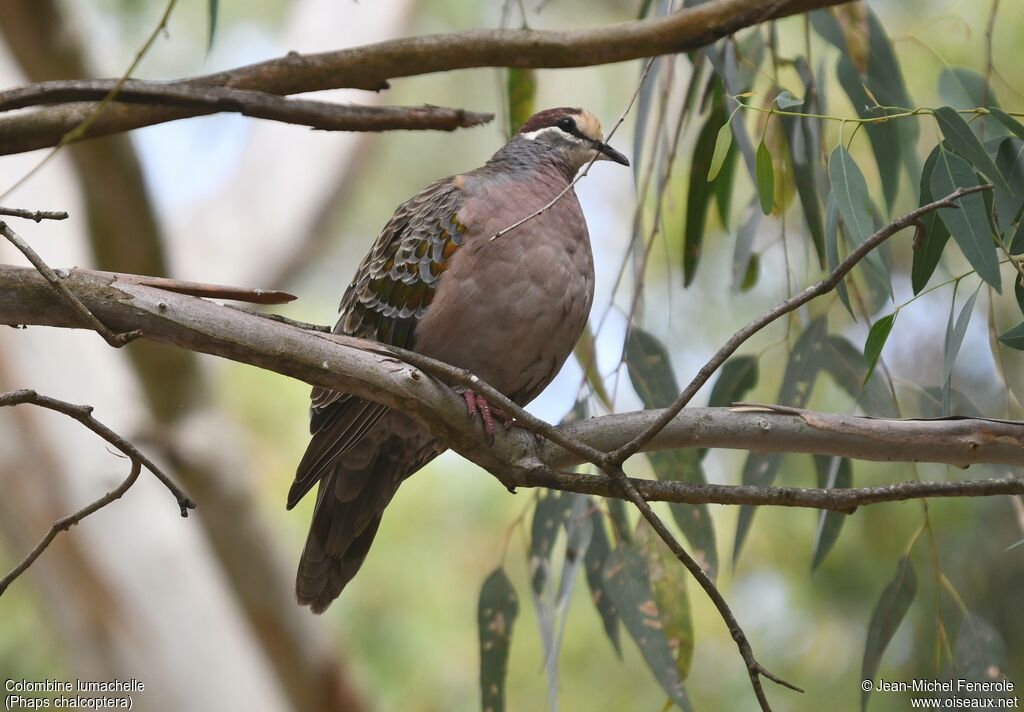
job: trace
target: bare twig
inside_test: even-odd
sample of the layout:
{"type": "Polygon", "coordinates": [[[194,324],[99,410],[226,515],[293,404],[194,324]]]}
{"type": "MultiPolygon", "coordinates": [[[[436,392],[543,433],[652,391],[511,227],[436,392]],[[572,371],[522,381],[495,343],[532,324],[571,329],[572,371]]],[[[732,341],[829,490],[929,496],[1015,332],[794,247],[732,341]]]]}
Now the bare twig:
{"type": "Polygon", "coordinates": [[[65,211],[32,211],[20,209],[0,207],[0,215],[14,217],[29,219],[38,223],[44,220],[66,220],[70,215],[65,211]]]}
{"type": "Polygon", "coordinates": [[[956,208],[959,198],[972,193],[992,189],[990,184],[965,188],[960,188],[947,196],[920,207],[894,220],[883,227],[851,252],[827,277],[774,307],[739,330],[716,352],[675,400],[649,428],[629,442],[608,454],[610,461],[619,464],[638,451],[640,447],[678,414],[723,363],[744,343],[756,333],[776,320],[815,298],[832,291],[839,283],[866,255],[895,234],[912,225],[925,214],[940,208],[956,208]]]}
{"type": "Polygon", "coordinates": [[[120,282],[139,284],[177,293],[212,299],[223,299],[256,304],[271,305],[284,304],[295,300],[297,296],[283,291],[258,288],[249,288],[179,280],[169,278],[129,274],[117,272],[100,272],[115,278],[120,282]]]}
{"type": "MultiPolygon", "coordinates": [[[[412,107],[351,105],[301,99],[291,99],[263,92],[225,87],[128,79],[121,82],[117,94],[110,100],[119,103],[194,109],[198,113],[235,112],[250,117],[308,126],[315,129],[334,131],[451,130],[480,125],[493,119],[493,114],[471,112],[466,110],[432,106],[412,107]]],[[[0,112],[40,105],[99,100],[108,97],[120,80],[63,80],[38,83],[0,92],[0,112]]]]}
{"type": "MultiPolygon", "coordinates": [[[[579,181],[588,174],[590,169],[599,158],[600,154],[595,151],[594,155],[590,160],[568,185],[546,204],[540,208],[518,220],[509,226],[499,230],[490,237],[491,241],[495,240],[550,209],[569,192],[570,192],[579,181]]],[[[608,142],[621,125],[633,106],[642,89],[644,83],[654,62],[652,57],[645,64],[633,93],[627,105],[604,140],[608,142]]]]}
{"type": "MultiPolygon", "coordinates": [[[[291,53],[281,58],[187,80],[187,84],[229,87],[284,95],[338,88],[384,89],[391,78],[478,67],[575,67],[610,63],[698,49],[736,31],[761,22],[847,1],[843,0],[714,0],[665,17],[584,30],[550,31],[524,29],[476,30],[406,38],[313,55],[291,53]]],[[[69,104],[0,119],[0,153],[20,152],[53,145],[91,112],[91,104],[69,104]]],[[[195,115],[195,109],[111,104],[74,139],[101,136],[195,115]]]]}
{"type": "Polygon", "coordinates": [[[33,564],[58,534],[77,524],[90,515],[117,500],[128,491],[138,478],[143,467],[152,472],[176,499],[182,517],[187,517],[188,511],[196,506],[173,482],[166,474],[129,442],[93,417],[91,406],[78,405],[41,395],[29,389],[0,393],[0,407],[29,404],[59,412],[77,421],[123,453],[131,462],[131,469],[127,477],[114,489],[71,515],[58,519],[35,547],[6,575],[0,579],[0,597],[12,583],[33,564]]]}
{"type": "Polygon", "coordinates": [[[68,288],[61,279],[21,237],[15,233],[5,222],[0,222],[0,234],[4,235],[13,245],[23,253],[41,275],[45,278],[52,288],[81,318],[87,324],[104,338],[111,347],[119,348],[142,334],[138,330],[116,333],[111,330],[94,316],[68,288]]]}

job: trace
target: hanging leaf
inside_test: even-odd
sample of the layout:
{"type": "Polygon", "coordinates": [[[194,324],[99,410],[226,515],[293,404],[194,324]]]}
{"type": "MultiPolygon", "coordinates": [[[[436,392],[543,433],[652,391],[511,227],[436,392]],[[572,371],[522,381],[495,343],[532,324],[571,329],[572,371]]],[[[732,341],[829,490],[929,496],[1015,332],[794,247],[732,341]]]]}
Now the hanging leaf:
{"type": "MultiPolygon", "coordinates": [[[[838,249],[839,235],[839,216],[838,205],[834,193],[830,190],[826,202],[826,212],[824,242],[826,265],[829,272],[833,272],[840,262],[838,249]]],[[[856,317],[851,305],[845,277],[837,283],[836,293],[852,319],[856,322],[856,317]]]]}
{"type": "Polygon", "coordinates": [[[756,166],[757,186],[761,211],[766,215],[771,213],[774,200],[774,173],[771,156],[763,140],[762,140],[757,150],[756,157],[756,166]]]}
{"type": "MultiPolygon", "coordinates": [[[[672,369],[668,351],[656,337],[638,328],[632,328],[627,336],[626,347],[627,370],[633,387],[647,408],[651,409],[668,407],[677,396],[679,389],[672,369]]],[[[717,550],[714,530],[708,506],[677,503],[670,503],[669,507],[675,521],[692,546],[695,554],[712,579],[717,575],[717,550]]],[[[658,479],[699,484],[706,483],[698,449],[684,449],[648,453],[647,457],[658,479]]]]}
{"type": "Polygon", "coordinates": [[[1018,272],[1014,277],[1015,298],[1022,313],[1024,313],[1024,284],[1022,284],[1022,277],[1018,272]]]}
{"type": "Polygon", "coordinates": [[[987,620],[972,612],[967,612],[957,634],[954,651],[954,665],[958,676],[978,682],[994,682],[1005,678],[1006,664],[1006,646],[998,631],[987,620]]]}
{"type": "Polygon", "coordinates": [[[534,511],[531,528],[531,539],[528,554],[528,567],[531,579],[531,587],[535,594],[540,594],[550,582],[551,576],[550,564],[554,544],[560,529],[569,518],[573,501],[571,494],[557,491],[550,491],[541,495],[534,511]]]}
{"type": "MultiPolygon", "coordinates": [[[[939,217],[938,211],[933,210],[921,218],[924,239],[914,248],[912,268],[912,287],[916,296],[927,284],[938,264],[950,236],[949,231],[939,217]]],[[[931,188],[931,180],[943,147],[937,145],[930,153],[925,162],[920,181],[920,206],[930,204],[934,199],[931,188]]]]}
{"type": "Polygon", "coordinates": [[[760,259],[759,254],[755,252],[750,257],[746,274],[744,276],[742,281],[739,286],[741,292],[749,291],[757,282],[759,275],[759,271],[760,259]]]}
{"type": "Polygon", "coordinates": [[[504,570],[499,567],[488,576],[482,587],[478,604],[478,617],[480,660],[480,684],[482,708],[485,712],[502,712],[505,708],[505,687],[512,631],[515,620],[518,615],[518,600],[514,589],[504,570]]]}
{"type": "Polygon", "coordinates": [[[1009,250],[1010,254],[1015,256],[1024,253],[1024,218],[1019,223],[1010,244],[1009,250]]]}
{"type": "Polygon", "coordinates": [[[719,376],[714,385],[709,400],[709,407],[724,407],[743,400],[746,393],[757,385],[758,377],[758,362],[755,356],[748,355],[732,356],[721,368],[719,376]]]}
{"type": "Polygon", "coordinates": [[[594,336],[589,324],[585,324],[579,340],[574,348],[574,355],[583,373],[587,383],[595,395],[607,409],[612,410],[611,400],[605,387],[598,365],[594,336]]]}
{"type": "MultiPolygon", "coordinates": [[[[882,655],[909,609],[916,594],[916,577],[908,555],[900,560],[895,576],[886,587],[874,609],[868,629],[862,665],[861,679],[873,681],[878,671],[882,655]]],[[[871,688],[862,691],[861,702],[861,709],[866,710],[871,688]]]]}
{"type": "Polygon", "coordinates": [[[679,391],[667,348],[653,335],[639,327],[632,327],[627,334],[625,349],[627,371],[634,389],[647,408],[664,408],[670,405],[678,395],[679,391]]]}
{"type": "Polygon", "coordinates": [[[1016,350],[1024,351],[1024,322],[1010,329],[999,336],[999,341],[1016,350]]]}
{"type": "Polygon", "coordinates": [[[838,335],[830,335],[827,340],[825,352],[822,359],[824,368],[861,408],[866,415],[875,417],[894,418],[900,415],[893,393],[883,377],[878,372],[868,375],[864,353],[845,338],[838,335]]]}
{"type": "Polygon", "coordinates": [[[611,551],[601,511],[594,507],[590,513],[592,536],[584,556],[584,567],[591,598],[600,617],[605,631],[616,653],[621,659],[622,655],[620,641],[619,616],[606,590],[603,573],[606,562],[611,551]]]}
{"type": "MultiPolygon", "coordinates": [[[[795,186],[799,195],[802,211],[818,257],[820,266],[824,267],[826,263],[823,228],[819,192],[823,182],[819,175],[819,152],[820,120],[811,116],[780,116],[787,139],[795,186]]],[[[800,104],[800,112],[807,114],[820,114],[812,72],[803,58],[797,58],[796,67],[804,83],[805,100],[800,104]]]]}
{"type": "MultiPolygon", "coordinates": [[[[811,322],[797,340],[790,354],[777,400],[778,404],[796,407],[804,407],[809,399],[814,385],[821,370],[827,341],[827,322],[823,316],[811,322]]],[[[746,458],[742,474],[743,485],[770,486],[774,481],[782,461],[782,455],[778,453],[765,454],[753,453],[746,458]]],[[[733,560],[738,558],[757,507],[743,504],[740,509],[734,543],[733,560]]]]}
{"type": "Polygon", "coordinates": [[[756,197],[746,210],[744,219],[737,232],[736,243],[733,254],[732,269],[732,281],[734,289],[739,289],[745,280],[752,260],[753,248],[753,243],[757,233],[762,213],[756,208],[756,197]]]}
{"type": "Polygon", "coordinates": [[[701,248],[704,235],[707,210],[714,191],[709,182],[700,178],[710,174],[718,136],[727,124],[727,116],[723,105],[721,83],[716,77],[712,84],[711,95],[712,109],[699,134],[693,151],[687,197],[684,233],[683,262],[684,287],[689,286],[695,277],[697,267],[701,254],[701,248]]]}
{"type": "Polygon", "coordinates": [[[1014,118],[997,107],[989,107],[990,114],[996,118],[1001,123],[1010,131],[1019,138],[1024,139],[1024,126],[1014,118]]]}
{"type": "Polygon", "coordinates": [[[865,179],[853,158],[841,143],[832,150],[828,162],[828,171],[834,197],[840,214],[851,238],[858,246],[873,234],[873,211],[865,179]]]}
{"type": "Polygon", "coordinates": [[[620,545],[609,557],[604,570],[605,586],[627,630],[636,643],[645,661],[656,679],[671,699],[684,710],[691,711],[692,707],[680,679],[678,667],[667,642],[651,587],[650,576],[643,558],[634,547],[620,545]]]}
{"type": "Polygon", "coordinates": [[[681,679],[685,680],[689,675],[694,649],[694,631],[686,583],[688,572],[655,534],[645,520],[641,520],[638,525],[636,541],[647,566],[654,601],[658,609],[658,617],[681,679]]]}
{"type": "MultiPolygon", "coordinates": [[[[563,566],[558,592],[555,601],[555,607],[560,614],[564,614],[569,602],[578,570],[583,564],[585,554],[593,537],[593,523],[589,513],[597,508],[589,496],[578,494],[569,494],[572,503],[569,515],[565,522],[566,538],[565,560],[563,566]]],[[[561,622],[564,629],[565,616],[561,622]]]]}
{"type": "MultiPolygon", "coordinates": [[[[821,510],[818,516],[818,522],[813,545],[811,569],[813,573],[821,564],[834,545],[847,515],[835,511],[821,510]]],[[[848,458],[831,457],[820,455],[814,455],[814,460],[819,488],[847,488],[852,486],[852,465],[848,458]]]]}
{"type": "Polygon", "coordinates": [[[890,333],[897,315],[898,311],[877,320],[870,328],[864,348],[864,356],[867,367],[865,382],[871,375],[880,356],[881,352],[890,333]]]}
{"type": "MultiPolygon", "coordinates": [[[[1001,282],[996,247],[993,241],[983,198],[976,193],[959,198],[959,208],[941,208],[938,213],[970,264],[985,281],[1001,293],[1001,282]]],[[[979,185],[977,177],[967,162],[957,154],[940,149],[931,181],[932,195],[937,198],[945,197],[957,189],[979,185]]]]}
{"type": "Polygon", "coordinates": [[[734,181],[738,151],[730,150],[726,154],[723,164],[717,176],[712,182],[714,197],[719,217],[723,227],[728,230],[731,223],[731,203],[734,190],[734,181]]]}
{"type": "Polygon", "coordinates": [[[981,287],[980,282],[977,288],[968,300],[964,304],[952,329],[947,329],[945,340],[943,375],[943,382],[949,387],[956,359],[964,339],[974,308],[977,297],[981,287]]]}
{"type": "Polygon", "coordinates": [[[732,144],[732,132],[730,127],[727,122],[719,128],[715,143],[714,150],[707,178],[708,181],[713,181],[720,171],[732,144]]]}
{"type": "MultiPolygon", "coordinates": [[[[981,74],[971,68],[956,66],[946,66],[939,72],[938,91],[941,102],[946,106],[964,108],[971,108],[988,106],[998,108],[999,103],[994,91],[981,74]]],[[[994,116],[976,115],[968,124],[977,135],[991,137],[1007,135],[1007,130],[994,116]]]]}
{"type": "Polygon", "coordinates": [[[219,0],[208,0],[207,4],[208,26],[208,33],[207,54],[211,51],[217,27],[217,22],[219,11],[219,0]]]}
{"type": "Polygon", "coordinates": [[[977,137],[957,111],[950,107],[941,107],[934,110],[934,114],[945,138],[958,154],[969,161],[974,168],[983,174],[994,184],[1013,194],[1013,191],[990,157],[977,137]]]}
{"type": "MultiPolygon", "coordinates": [[[[986,142],[985,147],[992,155],[998,170],[1015,186],[1024,186],[1024,141],[1013,137],[1002,137],[986,142]]],[[[1016,223],[1024,204],[1024,189],[1018,189],[1016,196],[1003,190],[996,190],[991,193],[994,210],[994,216],[1001,231],[1008,231],[1016,223]]]]}
{"type": "Polygon", "coordinates": [[[522,68],[508,68],[507,75],[508,127],[508,135],[512,137],[534,112],[536,93],[536,75],[534,69],[522,68]]]}
{"type": "MultiPolygon", "coordinates": [[[[633,155],[632,166],[635,184],[638,188],[640,184],[640,169],[644,159],[645,144],[649,131],[648,125],[655,94],[655,89],[658,83],[658,78],[662,63],[662,58],[655,57],[641,85],[637,99],[636,114],[636,121],[633,138],[633,155]]],[[[660,3],[662,7],[667,7],[667,3],[660,3]]],[[[643,72],[641,67],[641,77],[643,72]]],[[[698,74],[695,70],[694,75],[698,74]]]]}

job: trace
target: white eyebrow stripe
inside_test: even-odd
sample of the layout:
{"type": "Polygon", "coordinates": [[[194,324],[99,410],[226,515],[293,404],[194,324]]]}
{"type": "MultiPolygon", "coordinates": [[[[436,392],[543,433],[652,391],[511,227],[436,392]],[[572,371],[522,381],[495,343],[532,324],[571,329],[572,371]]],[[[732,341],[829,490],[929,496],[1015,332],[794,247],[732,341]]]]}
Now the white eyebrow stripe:
{"type": "Polygon", "coordinates": [[[541,134],[556,132],[562,137],[574,141],[580,141],[581,139],[564,131],[556,126],[549,126],[534,131],[521,134],[522,137],[530,140],[534,140],[541,134]]]}

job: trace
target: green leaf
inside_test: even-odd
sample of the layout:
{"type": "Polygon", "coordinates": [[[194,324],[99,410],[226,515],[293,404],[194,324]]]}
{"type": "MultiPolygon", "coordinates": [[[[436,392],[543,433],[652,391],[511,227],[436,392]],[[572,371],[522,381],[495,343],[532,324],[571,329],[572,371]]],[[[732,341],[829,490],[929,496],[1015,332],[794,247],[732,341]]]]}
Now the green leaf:
{"type": "MultiPolygon", "coordinates": [[[[836,511],[823,510],[819,513],[817,527],[814,540],[811,567],[812,573],[818,568],[834,545],[847,515],[836,511]]],[[[852,484],[852,465],[848,458],[831,457],[820,455],[814,455],[814,460],[819,488],[849,488],[852,484]]]]}
{"type": "Polygon", "coordinates": [[[1010,254],[1015,256],[1024,253],[1024,218],[1018,224],[1016,231],[1010,243],[1009,250],[1010,254]]]}
{"type": "MultiPolygon", "coordinates": [[[[985,281],[1001,293],[1001,281],[996,247],[991,236],[991,230],[983,198],[976,193],[959,198],[959,208],[941,208],[938,213],[970,264],[985,281]]],[[[938,199],[949,195],[957,189],[979,185],[977,177],[969,164],[958,155],[941,149],[931,181],[932,196],[938,199]]]]}
{"type": "Polygon", "coordinates": [[[864,348],[864,356],[867,369],[865,377],[865,384],[872,373],[876,365],[886,341],[891,331],[898,312],[894,312],[875,322],[870,328],[864,348]]]}
{"type": "Polygon", "coordinates": [[[574,355],[583,373],[587,383],[591,388],[594,394],[607,409],[612,410],[612,404],[598,366],[594,336],[589,324],[585,324],[579,340],[574,348],[574,355]]]}
{"type": "Polygon", "coordinates": [[[700,176],[710,175],[713,159],[717,146],[717,137],[721,136],[723,127],[727,127],[727,117],[721,97],[721,82],[715,81],[712,86],[712,109],[700,132],[693,151],[688,188],[684,230],[683,263],[683,275],[684,287],[690,285],[695,277],[705,231],[705,225],[707,210],[714,193],[713,186],[700,176]]]}
{"type": "Polygon", "coordinates": [[[635,390],[647,409],[664,408],[670,405],[680,393],[672,367],[668,350],[655,336],[639,327],[631,327],[626,336],[625,353],[628,375],[635,390]]]}
{"type": "Polygon", "coordinates": [[[1013,117],[997,107],[989,107],[990,114],[993,116],[1009,130],[1019,138],[1024,139],[1024,126],[1013,117]]]}
{"type": "Polygon", "coordinates": [[[1010,329],[999,336],[999,341],[1016,350],[1024,351],[1024,322],[1010,329]]]}
{"type": "Polygon", "coordinates": [[[840,387],[844,389],[863,411],[867,415],[875,417],[895,418],[899,416],[899,411],[892,391],[882,376],[876,372],[868,376],[864,353],[844,337],[837,335],[830,335],[827,340],[826,349],[823,359],[823,366],[840,387]]]}
{"type": "Polygon", "coordinates": [[[645,561],[635,547],[620,545],[609,557],[604,570],[605,586],[627,630],[637,644],[644,659],[656,679],[672,700],[684,710],[691,711],[692,707],[680,679],[678,666],[666,639],[650,582],[650,576],[645,561]]]}
{"type": "Polygon", "coordinates": [[[636,540],[647,565],[654,602],[658,609],[658,615],[667,643],[672,654],[681,680],[685,680],[689,673],[694,653],[694,634],[690,603],[687,593],[687,571],[657,536],[644,519],[638,525],[636,540]]]}
{"type": "Polygon", "coordinates": [[[934,110],[934,114],[945,138],[950,144],[953,150],[968,160],[978,171],[982,173],[994,184],[1011,193],[1014,192],[994,163],[975,134],[971,130],[966,122],[955,109],[948,107],[941,107],[934,110]]]}
{"type": "MultiPolygon", "coordinates": [[[[976,71],[967,67],[955,66],[946,66],[939,72],[938,91],[941,102],[945,105],[953,107],[970,108],[988,106],[998,108],[999,104],[994,91],[987,83],[985,77],[976,71]]],[[[1006,136],[1006,129],[992,116],[974,116],[969,124],[973,131],[980,136],[1006,136]]]]}
{"type": "MultiPolygon", "coordinates": [[[[717,577],[718,563],[716,537],[709,506],[705,504],[668,503],[674,520],[691,545],[691,553],[713,581],[717,577]]],[[[679,481],[691,484],[706,484],[706,479],[701,460],[704,452],[693,448],[686,449],[651,452],[646,455],[657,478],[663,481],[679,481]]]]}
{"type": "Polygon", "coordinates": [[[480,685],[482,709],[486,712],[502,712],[505,708],[505,686],[513,625],[518,615],[518,600],[514,589],[504,570],[499,567],[488,576],[481,589],[478,605],[478,617],[480,660],[480,685]]]}
{"type": "Polygon", "coordinates": [[[707,177],[707,181],[713,181],[719,173],[732,144],[732,131],[729,123],[725,123],[719,129],[715,143],[709,171],[707,177]]]}
{"type": "Polygon", "coordinates": [[[762,213],[767,215],[771,213],[774,200],[774,173],[771,156],[762,138],[762,140],[757,150],[755,161],[758,193],[762,213]]]}
{"type": "Polygon", "coordinates": [[[998,631],[982,617],[972,612],[967,612],[957,634],[954,651],[954,662],[957,676],[979,682],[993,682],[992,670],[999,671],[1000,677],[1006,669],[1006,646],[998,631]]]}
{"type": "Polygon", "coordinates": [[[573,500],[570,493],[551,491],[540,496],[534,511],[531,528],[531,539],[528,554],[528,567],[531,579],[531,588],[535,594],[541,594],[551,581],[551,558],[555,540],[560,529],[569,518],[573,500]]]}
{"type": "Polygon", "coordinates": [[[732,262],[732,281],[735,289],[740,289],[749,272],[753,253],[753,243],[756,236],[761,218],[761,214],[752,200],[750,205],[745,212],[745,217],[737,232],[732,262]]]}
{"type": "MultiPolygon", "coordinates": [[[[895,576],[884,590],[874,609],[868,629],[862,665],[861,679],[873,681],[878,671],[882,655],[909,609],[916,594],[916,577],[908,555],[900,560],[895,576]]],[[[866,710],[871,689],[862,691],[861,702],[861,709],[866,710]]]]}
{"type": "Polygon", "coordinates": [[[804,99],[796,97],[790,92],[788,90],[784,90],[776,96],[774,101],[780,109],[785,110],[800,106],[804,103],[804,99]]]}
{"type": "Polygon", "coordinates": [[[513,136],[534,112],[536,93],[536,77],[534,69],[518,68],[508,68],[507,73],[507,84],[506,88],[508,105],[509,136],[513,136]]]}
{"type": "Polygon", "coordinates": [[[873,221],[873,211],[865,179],[857,164],[844,146],[840,144],[835,147],[829,156],[828,165],[829,178],[840,215],[851,239],[858,245],[868,239],[874,232],[873,221]]]}
{"type": "Polygon", "coordinates": [[[735,150],[731,150],[726,153],[724,163],[713,183],[713,189],[716,206],[723,227],[728,231],[731,220],[731,205],[734,188],[734,181],[737,159],[739,152],[735,150]]]}
{"type": "Polygon", "coordinates": [[[721,367],[719,376],[714,385],[709,400],[709,407],[724,407],[743,400],[746,393],[757,385],[758,377],[758,361],[755,356],[747,355],[733,356],[721,367]]]}
{"type": "MultiPolygon", "coordinates": [[[[793,179],[799,195],[802,211],[821,267],[825,267],[826,261],[821,206],[819,195],[820,187],[824,182],[820,174],[819,146],[821,120],[810,116],[779,116],[785,131],[793,172],[793,179]]],[[[804,83],[805,99],[801,106],[801,112],[808,114],[821,114],[812,72],[803,58],[797,58],[796,67],[804,83]]]]}
{"type": "MultiPolygon", "coordinates": [[[[801,407],[806,405],[822,367],[827,341],[827,322],[823,316],[811,322],[794,344],[776,401],[782,405],[801,407]]],[[[782,455],[778,453],[765,454],[751,453],[744,464],[741,477],[743,485],[770,486],[774,481],[782,461],[782,455]]],[[[738,558],[757,507],[744,505],[740,509],[734,542],[733,561],[738,558]]]]}
{"type": "MultiPolygon", "coordinates": [[[[826,202],[826,213],[824,239],[824,244],[827,269],[831,272],[838,266],[840,260],[838,248],[839,236],[839,216],[838,205],[834,193],[830,190],[826,202]]],[[[856,317],[851,305],[845,278],[837,283],[836,293],[852,319],[856,322],[856,317]]]]}
{"type": "Polygon", "coordinates": [[[208,20],[208,37],[207,54],[212,48],[217,26],[217,22],[219,11],[219,0],[208,0],[207,8],[208,20]]]}
{"type": "Polygon", "coordinates": [[[1021,276],[1016,273],[1014,280],[1015,297],[1022,313],[1024,313],[1024,284],[1021,283],[1021,276]]]}
{"type": "Polygon", "coordinates": [[[963,342],[974,308],[977,297],[981,287],[981,282],[978,287],[963,306],[956,321],[955,327],[946,331],[943,370],[943,382],[948,385],[951,379],[956,359],[963,342]]]}
{"type": "MultiPolygon", "coordinates": [[[[997,167],[1013,186],[1024,186],[1024,141],[1013,137],[1004,137],[986,142],[986,149],[990,146],[995,149],[993,158],[997,167]]],[[[1013,226],[1024,207],[1024,190],[1018,190],[1017,195],[1013,195],[1004,190],[996,189],[992,198],[995,216],[1001,231],[1006,231],[1013,226]]]]}
{"type": "Polygon", "coordinates": [[[751,254],[747,269],[742,281],[739,286],[739,290],[743,292],[747,291],[757,284],[759,274],[760,258],[757,252],[751,254]]]}
{"type": "MultiPolygon", "coordinates": [[[[940,218],[938,212],[933,210],[921,218],[924,233],[922,241],[914,247],[912,267],[912,287],[916,296],[927,284],[935,270],[950,236],[949,231],[940,218]]],[[[920,198],[919,205],[923,206],[934,201],[931,189],[931,180],[942,149],[941,145],[937,145],[930,153],[925,162],[920,181],[920,198]]]]}
{"type": "Polygon", "coordinates": [[[591,598],[600,617],[607,636],[620,660],[622,656],[620,640],[619,616],[605,588],[603,570],[611,550],[601,511],[595,507],[591,510],[592,536],[584,556],[584,567],[591,598]]]}

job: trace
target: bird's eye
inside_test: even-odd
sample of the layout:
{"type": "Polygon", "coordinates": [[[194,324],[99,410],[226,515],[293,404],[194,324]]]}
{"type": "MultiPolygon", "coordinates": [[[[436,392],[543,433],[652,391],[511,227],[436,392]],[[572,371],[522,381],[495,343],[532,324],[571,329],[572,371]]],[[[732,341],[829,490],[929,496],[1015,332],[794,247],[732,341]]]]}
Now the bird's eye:
{"type": "Polygon", "coordinates": [[[575,128],[575,124],[571,118],[566,117],[558,121],[557,127],[564,131],[568,133],[573,133],[575,128]]]}

